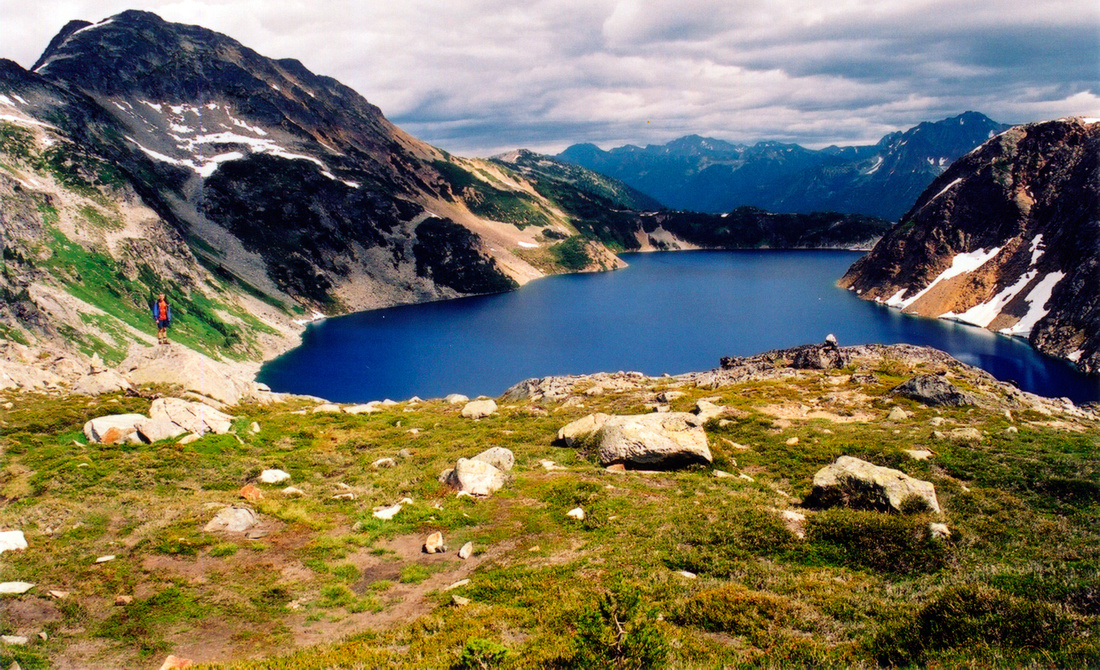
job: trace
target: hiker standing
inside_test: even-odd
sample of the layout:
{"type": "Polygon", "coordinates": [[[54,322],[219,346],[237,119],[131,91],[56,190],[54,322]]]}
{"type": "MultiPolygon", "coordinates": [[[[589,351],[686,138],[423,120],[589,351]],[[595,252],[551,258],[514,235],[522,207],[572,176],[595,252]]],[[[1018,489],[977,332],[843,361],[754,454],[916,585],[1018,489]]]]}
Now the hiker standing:
{"type": "Polygon", "coordinates": [[[158,344],[168,344],[167,333],[170,323],[172,317],[171,312],[171,308],[162,292],[152,306],[152,314],[158,329],[158,344]]]}

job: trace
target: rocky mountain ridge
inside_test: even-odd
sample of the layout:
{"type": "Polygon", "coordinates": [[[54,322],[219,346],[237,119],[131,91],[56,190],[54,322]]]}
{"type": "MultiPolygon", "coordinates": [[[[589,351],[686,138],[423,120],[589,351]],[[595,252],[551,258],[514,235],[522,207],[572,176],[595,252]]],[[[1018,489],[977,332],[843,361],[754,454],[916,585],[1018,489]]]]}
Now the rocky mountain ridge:
{"type": "Polygon", "coordinates": [[[555,157],[617,178],[672,208],[720,214],[745,205],[776,212],[807,213],[821,211],[864,214],[896,221],[925,187],[953,161],[1007,127],[975,111],[934,122],[923,122],[908,130],[885,135],[876,145],[839,147],[833,146],[814,151],[795,144],[762,141],[753,145],[736,144],[698,136],[688,136],[663,145],[625,146],[604,151],[591,144],[573,145],[555,157]]]}
{"type": "Polygon", "coordinates": [[[1100,373],[1100,121],[1074,118],[1019,126],[1004,132],[962,158],[929,186],[899,223],[865,257],[856,262],[840,283],[863,297],[919,315],[953,319],[1006,334],[1023,337],[1040,351],[1072,361],[1082,372],[1100,373]]]}

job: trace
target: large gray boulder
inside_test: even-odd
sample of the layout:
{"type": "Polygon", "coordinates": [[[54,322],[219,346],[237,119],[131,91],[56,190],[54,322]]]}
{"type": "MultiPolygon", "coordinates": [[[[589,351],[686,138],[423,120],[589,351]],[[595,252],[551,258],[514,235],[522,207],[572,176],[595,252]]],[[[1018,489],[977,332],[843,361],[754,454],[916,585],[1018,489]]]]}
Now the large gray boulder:
{"type": "Polygon", "coordinates": [[[156,420],[166,420],[176,424],[189,432],[201,435],[210,432],[217,434],[228,433],[232,426],[233,417],[217,410],[203,403],[189,401],[178,398],[165,397],[154,400],[150,409],[150,418],[156,420]]]}
{"type": "Polygon", "coordinates": [[[446,483],[462,492],[477,496],[488,496],[502,488],[505,482],[503,471],[490,464],[479,460],[459,458],[455,466],[447,476],[446,483]]]}
{"type": "Polygon", "coordinates": [[[709,448],[704,430],[696,424],[698,417],[687,413],[676,412],[626,416],[610,416],[596,432],[594,438],[598,451],[599,463],[604,466],[619,464],[638,469],[673,469],[696,464],[710,464],[713,458],[709,448]]]}
{"type": "Polygon", "coordinates": [[[894,388],[892,392],[928,405],[961,406],[975,404],[974,399],[939,375],[920,375],[910,379],[894,388]]]}
{"type": "Polygon", "coordinates": [[[841,456],[835,463],[819,470],[814,477],[812,491],[804,503],[807,507],[820,508],[844,506],[856,509],[887,511],[900,511],[903,503],[907,498],[914,496],[925,501],[930,509],[937,513],[941,511],[933,485],[929,482],[913,478],[898,470],[875,465],[853,457],[841,456]]]}

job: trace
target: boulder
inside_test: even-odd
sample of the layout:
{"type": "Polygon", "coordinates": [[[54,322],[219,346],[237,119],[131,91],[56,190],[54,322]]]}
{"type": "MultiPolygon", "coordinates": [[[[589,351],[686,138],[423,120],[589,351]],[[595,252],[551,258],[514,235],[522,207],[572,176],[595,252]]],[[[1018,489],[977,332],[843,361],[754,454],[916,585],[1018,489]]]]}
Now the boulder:
{"type": "Polygon", "coordinates": [[[19,530],[12,530],[10,531],[4,531],[0,532],[0,553],[12,550],[19,550],[28,548],[28,544],[25,538],[24,532],[19,530]]]}
{"type": "Polygon", "coordinates": [[[899,385],[893,389],[893,393],[933,406],[943,405],[956,407],[975,404],[974,398],[959,389],[941,376],[929,374],[916,376],[899,385]]]}
{"type": "Polygon", "coordinates": [[[93,368],[93,372],[82,376],[75,381],[70,388],[71,392],[75,394],[92,396],[132,389],[132,385],[119,373],[112,369],[99,369],[93,368]]]}
{"type": "Polygon", "coordinates": [[[465,560],[469,559],[473,554],[473,546],[472,542],[466,542],[460,549],[458,553],[459,558],[465,560]]]}
{"type": "Polygon", "coordinates": [[[504,475],[502,471],[487,462],[471,459],[459,458],[454,468],[447,476],[446,483],[462,492],[480,496],[488,496],[502,488],[504,484],[504,475]]]}
{"type": "Polygon", "coordinates": [[[442,533],[437,531],[428,536],[423,546],[423,551],[429,554],[442,553],[446,552],[446,547],[443,538],[442,533]]]}
{"type": "Polygon", "coordinates": [[[790,367],[796,369],[805,369],[826,370],[844,368],[848,363],[848,358],[838,346],[835,337],[827,338],[826,343],[815,345],[806,345],[789,350],[790,360],[790,367]]]}
{"type": "Polygon", "coordinates": [[[290,480],[292,475],[280,469],[266,469],[261,472],[259,476],[259,482],[266,484],[278,484],[290,480]]]}
{"type": "Polygon", "coordinates": [[[490,399],[479,399],[467,403],[462,409],[461,414],[464,418],[479,419],[495,414],[498,408],[494,400],[490,399]]]}
{"type": "Polygon", "coordinates": [[[586,416],[570,423],[558,430],[557,437],[557,441],[568,447],[576,447],[583,438],[594,433],[599,430],[610,417],[610,415],[599,413],[594,413],[586,416]]]}
{"type": "Polygon", "coordinates": [[[898,470],[875,465],[853,457],[841,456],[835,463],[819,470],[814,477],[812,491],[804,503],[807,507],[823,508],[841,505],[856,509],[887,511],[900,511],[904,500],[912,496],[923,499],[935,513],[941,512],[933,485],[929,482],[913,478],[898,470]]]}
{"type": "Polygon", "coordinates": [[[262,491],[252,484],[248,483],[238,491],[238,495],[246,500],[255,501],[262,499],[263,497],[262,491]]]}
{"type": "Polygon", "coordinates": [[[94,418],[84,424],[83,430],[85,437],[92,442],[111,444],[127,441],[132,435],[134,440],[139,440],[136,435],[136,425],[149,419],[142,414],[120,414],[94,418]]]}
{"type": "Polygon", "coordinates": [[[688,413],[670,413],[609,417],[595,435],[600,466],[618,464],[645,469],[672,469],[694,464],[709,464],[713,461],[704,430],[692,423],[698,418],[688,413]]]}
{"type": "Polygon", "coordinates": [[[251,509],[244,507],[225,507],[218,512],[204,528],[204,532],[213,532],[217,531],[239,533],[245,532],[253,528],[259,521],[257,514],[251,509]]]}
{"type": "Polygon", "coordinates": [[[188,430],[173,422],[162,418],[157,419],[148,419],[137,423],[135,427],[138,435],[144,442],[151,443],[166,439],[174,438],[189,432],[188,430]]]}
{"type": "Polygon", "coordinates": [[[495,467],[502,472],[510,471],[513,467],[515,462],[514,454],[509,449],[501,447],[492,447],[473,457],[473,460],[477,460],[485,462],[495,467]]]}
{"type": "Polygon", "coordinates": [[[217,434],[224,434],[229,432],[232,426],[233,417],[200,402],[189,401],[178,398],[167,397],[155,399],[150,408],[150,418],[170,421],[178,425],[188,432],[200,435],[210,432],[217,434]]]}
{"type": "Polygon", "coordinates": [[[443,400],[449,404],[463,404],[469,402],[469,398],[467,396],[460,394],[453,393],[448,395],[443,400]]]}

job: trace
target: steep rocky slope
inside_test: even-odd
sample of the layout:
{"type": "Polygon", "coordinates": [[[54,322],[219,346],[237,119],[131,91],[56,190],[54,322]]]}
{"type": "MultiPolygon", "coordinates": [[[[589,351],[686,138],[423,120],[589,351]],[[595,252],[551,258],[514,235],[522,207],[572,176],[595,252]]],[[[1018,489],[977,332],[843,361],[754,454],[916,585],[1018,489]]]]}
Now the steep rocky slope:
{"type": "Polygon", "coordinates": [[[925,191],[899,224],[847,273],[840,283],[861,295],[914,314],[955,319],[1003,333],[1024,337],[1041,351],[1073,361],[1083,372],[1100,373],[1100,124],[1095,120],[1069,119],[1013,127],[957,161],[925,191]]]}
{"type": "Polygon", "coordinates": [[[626,146],[604,151],[593,145],[573,145],[556,157],[616,178],[673,208],[715,213],[729,211],[740,206],[753,206],[777,212],[833,211],[883,217],[896,222],[931,180],[943,172],[950,163],[1007,127],[973,111],[935,122],[924,122],[906,131],[889,134],[872,146],[830,147],[816,151],[792,144],[761,142],[751,146],[695,136],[684,137],[664,145],[626,146]]]}

